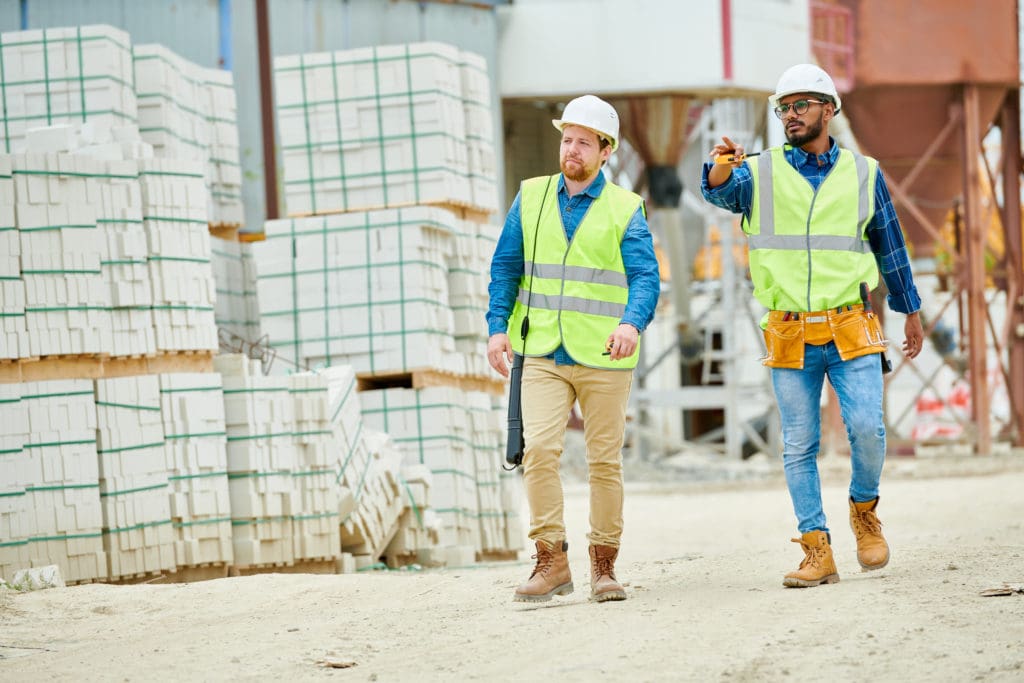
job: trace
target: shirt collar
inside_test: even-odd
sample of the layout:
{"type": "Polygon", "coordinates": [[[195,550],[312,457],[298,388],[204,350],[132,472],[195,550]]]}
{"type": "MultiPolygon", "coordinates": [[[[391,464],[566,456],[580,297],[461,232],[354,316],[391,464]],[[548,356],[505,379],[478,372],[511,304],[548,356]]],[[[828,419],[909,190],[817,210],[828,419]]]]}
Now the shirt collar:
{"type": "Polygon", "coordinates": [[[802,149],[798,147],[793,147],[787,144],[786,146],[797,168],[806,165],[818,166],[821,165],[831,165],[835,163],[839,155],[839,148],[834,138],[829,135],[830,146],[827,152],[822,155],[813,155],[806,152],[802,149]],[[819,165],[819,158],[822,163],[819,165]]]}
{"type": "MultiPolygon", "coordinates": [[[[605,175],[602,169],[597,175],[590,185],[582,192],[595,200],[600,195],[603,188],[606,183],[605,175]]],[[[560,173],[559,177],[557,189],[559,193],[565,192],[568,196],[568,191],[565,185],[565,181],[564,174],[560,173]]]]}

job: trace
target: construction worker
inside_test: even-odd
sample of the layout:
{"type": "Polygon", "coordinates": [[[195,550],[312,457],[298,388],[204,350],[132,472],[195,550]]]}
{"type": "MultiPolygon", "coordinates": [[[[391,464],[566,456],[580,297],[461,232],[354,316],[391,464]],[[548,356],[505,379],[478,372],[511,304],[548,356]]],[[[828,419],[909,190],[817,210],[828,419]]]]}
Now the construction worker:
{"type": "Polygon", "coordinates": [[[528,580],[515,590],[514,601],[539,602],[573,592],[563,515],[563,494],[559,470],[567,419],[576,400],[583,418],[590,486],[590,520],[591,598],[600,602],[627,598],[614,570],[623,527],[622,448],[628,397],[639,352],[639,336],[653,318],[659,292],[659,272],[642,198],[608,181],[601,169],[619,143],[619,120],[613,106],[595,96],[586,95],[568,102],[561,119],[551,121],[560,134],[560,174],[524,180],[509,210],[492,259],[489,309],[486,315],[489,331],[488,362],[506,378],[514,353],[524,356],[521,392],[524,440],[523,478],[530,509],[530,539],[536,543],[535,566],[528,580]]]}
{"type": "Polygon", "coordinates": [[[761,152],[756,158],[743,159],[744,148],[726,136],[711,152],[712,157],[732,156],[731,163],[705,163],[701,189],[708,202],[743,216],[742,223],[749,245],[749,262],[755,297],[769,312],[762,321],[771,376],[782,424],[784,470],[797,521],[804,558],[797,570],[785,575],[784,586],[803,587],[839,582],[831,547],[831,538],[822,506],[817,458],[820,442],[820,399],[825,375],[835,389],[851,447],[850,524],[856,539],[858,561],[864,571],[884,568],[891,557],[877,514],[880,479],[886,448],[883,414],[883,371],[885,340],[865,293],[877,285],[879,270],[888,289],[888,306],[905,315],[903,352],[911,360],[920,353],[923,334],[918,312],[921,304],[912,276],[902,231],[877,161],[838,146],[829,134],[829,125],[842,106],[831,76],[815,65],[799,64],[784,71],[769,102],[783,125],[788,144],[761,152]]]}

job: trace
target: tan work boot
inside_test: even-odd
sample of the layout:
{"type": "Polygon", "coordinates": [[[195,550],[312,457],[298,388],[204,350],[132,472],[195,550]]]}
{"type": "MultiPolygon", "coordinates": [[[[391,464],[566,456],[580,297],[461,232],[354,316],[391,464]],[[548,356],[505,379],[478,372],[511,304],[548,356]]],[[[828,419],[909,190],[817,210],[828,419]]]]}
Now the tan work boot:
{"type": "Polygon", "coordinates": [[[880,569],[888,564],[890,554],[888,545],[881,531],[882,524],[875,513],[879,498],[859,503],[850,498],[850,524],[856,538],[858,562],[865,571],[880,569]]]}
{"type": "Polygon", "coordinates": [[[514,602],[548,602],[554,595],[568,595],[574,591],[566,552],[569,545],[563,541],[559,550],[539,539],[536,543],[536,554],[532,557],[536,560],[536,564],[528,580],[517,588],[514,595],[514,602]]]}
{"type": "Polygon", "coordinates": [[[591,563],[591,599],[600,602],[614,600],[626,600],[626,594],[624,588],[615,578],[614,565],[618,552],[618,548],[609,546],[590,545],[589,552],[591,563]]]}
{"type": "Polygon", "coordinates": [[[806,554],[798,569],[785,575],[784,586],[791,587],[810,587],[817,586],[823,583],[827,584],[838,583],[840,579],[836,569],[827,533],[821,530],[804,533],[800,539],[791,539],[800,544],[806,554]]]}

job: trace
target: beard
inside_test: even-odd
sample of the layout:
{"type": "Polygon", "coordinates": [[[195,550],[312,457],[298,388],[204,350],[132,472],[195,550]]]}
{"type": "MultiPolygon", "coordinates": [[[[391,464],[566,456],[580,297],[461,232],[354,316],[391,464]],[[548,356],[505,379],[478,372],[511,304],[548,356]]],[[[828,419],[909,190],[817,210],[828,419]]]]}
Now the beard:
{"type": "Polygon", "coordinates": [[[822,132],[823,128],[823,113],[820,113],[817,121],[805,125],[803,133],[796,132],[792,133],[787,129],[785,133],[788,143],[795,147],[800,147],[818,138],[822,132]]]}
{"type": "Polygon", "coordinates": [[[565,177],[570,180],[576,182],[581,182],[591,177],[598,170],[599,166],[595,165],[589,167],[582,159],[572,158],[578,164],[570,168],[567,163],[567,159],[564,158],[560,160],[560,169],[565,177]]]}

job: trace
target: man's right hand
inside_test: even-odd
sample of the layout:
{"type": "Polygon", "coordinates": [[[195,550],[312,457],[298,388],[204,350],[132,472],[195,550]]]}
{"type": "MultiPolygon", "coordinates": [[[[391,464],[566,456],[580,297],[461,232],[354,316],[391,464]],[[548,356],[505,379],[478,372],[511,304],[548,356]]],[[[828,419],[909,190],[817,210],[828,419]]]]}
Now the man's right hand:
{"type": "Polygon", "coordinates": [[[742,157],[744,153],[744,148],[727,137],[722,136],[723,142],[715,145],[709,155],[713,162],[708,174],[708,185],[713,188],[721,185],[728,181],[733,169],[743,164],[742,157]],[[727,164],[720,164],[714,163],[715,158],[727,154],[734,155],[735,160],[727,164]]]}
{"type": "Polygon", "coordinates": [[[504,377],[509,378],[509,364],[513,359],[513,352],[507,333],[497,333],[489,337],[487,351],[487,357],[491,366],[504,377]]]}

